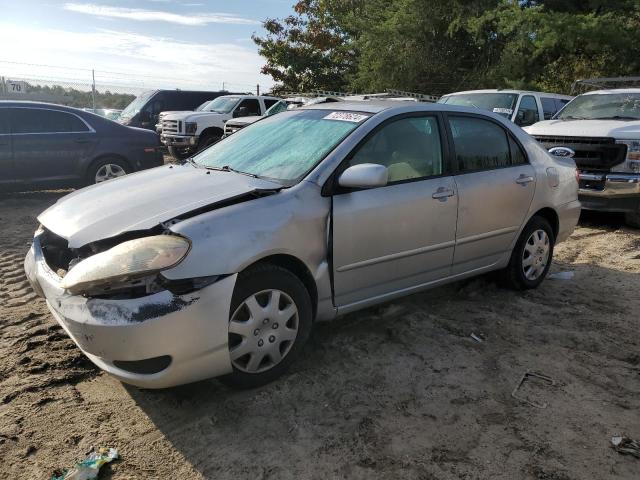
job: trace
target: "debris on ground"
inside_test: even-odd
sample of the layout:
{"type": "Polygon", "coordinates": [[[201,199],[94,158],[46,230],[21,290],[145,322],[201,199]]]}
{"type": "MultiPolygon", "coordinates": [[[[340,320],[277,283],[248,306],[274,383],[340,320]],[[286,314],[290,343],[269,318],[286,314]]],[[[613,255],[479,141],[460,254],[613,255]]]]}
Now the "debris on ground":
{"type": "Polygon", "coordinates": [[[52,476],[50,480],[92,480],[97,478],[100,468],[105,464],[110,462],[119,456],[116,448],[100,447],[96,451],[89,453],[85,459],[79,462],[70,470],[65,473],[61,476],[52,476]]]}
{"type": "Polygon", "coordinates": [[[470,337],[474,340],[478,342],[483,342],[484,340],[483,336],[481,335],[476,335],[475,333],[471,333],[470,337]]]}
{"type": "Polygon", "coordinates": [[[536,372],[528,371],[524,373],[524,374],[510,395],[514,398],[530,405],[534,407],[543,409],[548,406],[547,402],[538,403],[530,400],[524,397],[518,396],[518,391],[526,381],[532,378],[542,380],[551,386],[555,386],[555,380],[549,376],[536,372]]]}
{"type": "Polygon", "coordinates": [[[570,280],[574,278],[574,272],[572,271],[561,271],[549,275],[548,277],[549,279],[570,280]]]}
{"type": "Polygon", "coordinates": [[[634,440],[628,437],[624,436],[613,436],[611,439],[612,447],[619,453],[627,455],[631,455],[635,457],[640,459],[640,442],[634,440]]]}

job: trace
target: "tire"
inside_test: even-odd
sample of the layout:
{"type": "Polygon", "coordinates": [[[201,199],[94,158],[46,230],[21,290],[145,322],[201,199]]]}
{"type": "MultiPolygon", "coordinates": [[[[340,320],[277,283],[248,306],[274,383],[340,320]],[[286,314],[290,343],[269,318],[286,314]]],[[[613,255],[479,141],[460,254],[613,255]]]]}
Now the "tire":
{"type": "Polygon", "coordinates": [[[114,178],[125,175],[133,171],[127,162],[118,158],[111,157],[107,157],[99,160],[90,166],[87,173],[86,184],[91,185],[114,178]]]}
{"type": "Polygon", "coordinates": [[[290,271],[274,265],[264,264],[249,269],[239,274],[232,298],[229,322],[229,348],[233,370],[231,374],[219,378],[223,383],[238,388],[253,388],[269,383],[284,374],[289,367],[299,355],[310,335],[312,326],[312,307],[309,293],[301,281],[290,271]],[[276,309],[274,308],[276,298],[280,299],[276,309]],[[279,298],[274,294],[279,291],[279,298]]]}
{"type": "Polygon", "coordinates": [[[629,226],[640,229],[640,209],[635,212],[629,212],[625,213],[625,223],[629,226]]]}
{"type": "Polygon", "coordinates": [[[181,161],[187,158],[192,155],[191,151],[189,148],[185,148],[173,147],[169,146],[168,149],[169,154],[175,159],[179,161],[181,161]]]}
{"type": "Polygon", "coordinates": [[[201,152],[201,151],[218,142],[222,138],[222,134],[211,133],[207,133],[200,137],[197,148],[197,152],[201,152]]]}
{"type": "Polygon", "coordinates": [[[551,225],[544,217],[534,216],[524,228],[512,252],[509,264],[501,273],[501,280],[506,287],[517,290],[523,290],[537,288],[545,278],[552,263],[555,238],[551,225]]]}

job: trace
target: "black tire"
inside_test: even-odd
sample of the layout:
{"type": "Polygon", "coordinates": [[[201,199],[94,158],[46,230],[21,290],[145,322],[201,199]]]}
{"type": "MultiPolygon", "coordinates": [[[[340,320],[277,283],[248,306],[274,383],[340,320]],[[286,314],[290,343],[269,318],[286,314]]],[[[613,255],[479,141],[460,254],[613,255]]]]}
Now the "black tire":
{"type": "MultiPolygon", "coordinates": [[[[240,370],[233,364],[233,372],[218,379],[222,382],[230,386],[243,389],[261,386],[271,382],[285,373],[289,367],[299,355],[310,336],[313,320],[311,300],[308,291],[300,280],[291,272],[278,266],[269,264],[263,264],[250,268],[239,275],[232,298],[230,313],[230,320],[234,313],[243,302],[254,294],[271,289],[277,289],[288,295],[293,301],[298,310],[298,331],[295,339],[289,349],[280,362],[265,371],[257,373],[250,373],[240,370]]],[[[230,332],[229,337],[230,347],[232,344],[232,335],[230,332]]]]}
{"type": "Polygon", "coordinates": [[[181,161],[187,158],[192,155],[191,151],[189,148],[181,147],[173,147],[169,146],[168,149],[169,154],[175,159],[179,161],[181,161]]]}
{"type": "Polygon", "coordinates": [[[129,164],[125,161],[116,157],[104,157],[93,163],[89,168],[87,172],[86,181],[86,185],[92,185],[98,183],[96,180],[96,176],[99,170],[109,164],[119,166],[127,175],[133,171],[129,164]]]}
{"type": "Polygon", "coordinates": [[[199,140],[197,148],[197,152],[200,152],[205,149],[221,140],[222,136],[222,133],[219,134],[215,133],[206,133],[201,136],[199,140]]]}
{"type": "Polygon", "coordinates": [[[552,263],[555,240],[555,236],[552,228],[548,221],[544,218],[539,216],[533,216],[521,233],[512,252],[509,264],[501,273],[501,282],[505,287],[517,290],[523,290],[537,288],[546,276],[552,263]],[[549,253],[546,265],[540,274],[534,279],[530,279],[525,275],[523,263],[526,243],[537,230],[543,230],[549,238],[549,253]]]}
{"type": "Polygon", "coordinates": [[[625,213],[625,223],[629,226],[640,229],[640,209],[635,212],[629,212],[625,213]]]}

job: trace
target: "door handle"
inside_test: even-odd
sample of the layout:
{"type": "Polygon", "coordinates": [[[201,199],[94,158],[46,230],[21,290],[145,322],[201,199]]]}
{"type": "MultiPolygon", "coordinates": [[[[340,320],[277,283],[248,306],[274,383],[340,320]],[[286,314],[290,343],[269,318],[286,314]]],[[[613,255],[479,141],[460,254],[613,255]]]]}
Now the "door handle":
{"type": "Polygon", "coordinates": [[[454,196],[455,192],[451,189],[450,189],[443,187],[439,187],[436,192],[433,193],[432,196],[433,199],[437,199],[441,201],[446,201],[448,197],[454,196]]]}
{"type": "Polygon", "coordinates": [[[528,175],[523,174],[515,180],[515,182],[521,185],[525,186],[530,183],[534,181],[534,179],[532,176],[528,176],[528,175]]]}

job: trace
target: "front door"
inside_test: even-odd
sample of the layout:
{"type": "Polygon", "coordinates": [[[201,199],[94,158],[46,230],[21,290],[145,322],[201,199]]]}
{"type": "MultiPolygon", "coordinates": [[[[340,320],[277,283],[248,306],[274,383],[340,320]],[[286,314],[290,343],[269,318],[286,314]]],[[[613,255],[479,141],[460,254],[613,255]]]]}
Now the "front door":
{"type": "Polygon", "coordinates": [[[11,116],[13,139],[14,162],[19,179],[26,183],[34,182],[41,183],[54,183],[74,180],[86,173],[79,170],[82,161],[93,149],[97,141],[95,132],[79,117],[69,112],[42,108],[11,108],[11,116]]]}
{"type": "Polygon", "coordinates": [[[348,166],[365,163],[381,164],[388,168],[389,182],[383,187],[352,191],[337,191],[333,197],[333,267],[335,302],[338,307],[354,306],[361,302],[379,299],[414,288],[449,275],[454,248],[457,208],[457,198],[455,186],[443,148],[442,128],[436,115],[407,116],[386,122],[368,136],[347,160],[348,166]]]}
{"type": "Polygon", "coordinates": [[[535,190],[535,170],[527,161],[524,151],[511,135],[498,123],[471,115],[457,116],[449,115],[448,120],[453,143],[454,155],[458,171],[455,177],[459,199],[456,244],[452,274],[460,274],[493,265],[509,252],[529,209],[535,190]]]}

